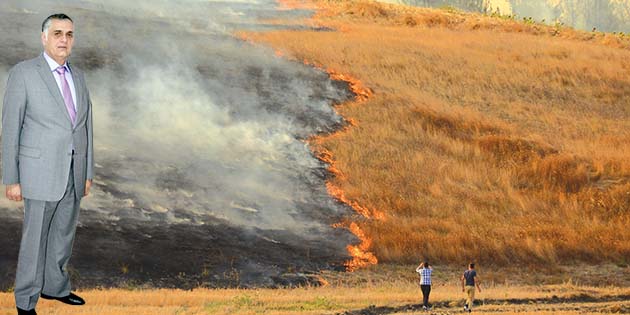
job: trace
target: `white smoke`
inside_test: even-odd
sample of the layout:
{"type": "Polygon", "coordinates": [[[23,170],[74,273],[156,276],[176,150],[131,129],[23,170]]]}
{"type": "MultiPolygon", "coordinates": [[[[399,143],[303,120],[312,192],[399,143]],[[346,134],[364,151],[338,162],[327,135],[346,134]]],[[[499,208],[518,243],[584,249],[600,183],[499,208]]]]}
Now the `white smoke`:
{"type": "Polygon", "coordinates": [[[322,174],[323,165],[314,158],[303,139],[318,132],[331,131],[343,122],[330,107],[332,100],[344,99],[346,91],[334,86],[325,73],[275,57],[271,49],[258,47],[233,38],[229,31],[244,26],[256,28],[257,19],[273,14],[274,1],[189,1],[175,3],[170,1],[109,1],[105,2],[74,0],[61,5],[45,1],[11,1],[1,4],[5,14],[29,15],[17,37],[24,38],[23,48],[29,55],[15,56],[14,61],[32,58],[41,52],[38,25],[51,12],[65,12],[75,19],[76,42],[72,60],[85,69],[93,103],[95,124],[96,185],[91,197],[84,199],[82,220],[93,219],[114,221],[132,218],[136,220],[200,224],[221,220],[244,227],[291,230],[302,233],[314,229],[329,231],[332,219],[346,212],[327,195],[322,174]]]}

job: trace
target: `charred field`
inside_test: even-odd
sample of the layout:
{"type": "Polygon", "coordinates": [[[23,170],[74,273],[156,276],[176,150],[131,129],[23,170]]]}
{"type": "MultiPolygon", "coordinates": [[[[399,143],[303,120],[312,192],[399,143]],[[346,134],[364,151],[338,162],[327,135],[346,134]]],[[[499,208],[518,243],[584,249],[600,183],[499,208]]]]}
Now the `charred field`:
{"type": "MultiPolygon", "coordinates": [[[[120,1],[105,5],[89,1],[70,1],[60,4],[50,1],[10,1],[0,4],[0,25],[17,33],[2,36],[4,43],[0,49],[0,78],[5,82],[10,67],[23,60],[33,58],[42,52],[38,28],[49,12],[62,11],[75,18],[77,39],[71,62],[86,73],[95,110],[95,150],[97,171],[93,194],[83,201],[70,269],[75,286],[80,288],[133,286],[179,288],[214,287],[270,287],[320,284],[317,272],[324,270],[342,270],[349,257],[345,246],[359,242],[348,230],[331,226],[352,214],[352,210],[329,196],[324,185],[328,175],[325,164],[314,157],[304,140],[315,134],[332,132],[346,123],[330,106],[354,97],[346,82],[331,80],[325,72],[280,59],[271,50],[256,47],[230,35],[234,29],[303,29],[303,25],[261,24],[260,19],[297,17],[311,14],[304,10],[278,11],[274,1],[245,3],[193,3],[188,6],[142,3],[130,8],[120,1]]],[[[21,232],[21,206],[4,200],[1,204],[0,267],[0,290],[12,288],[21,232]]]]}

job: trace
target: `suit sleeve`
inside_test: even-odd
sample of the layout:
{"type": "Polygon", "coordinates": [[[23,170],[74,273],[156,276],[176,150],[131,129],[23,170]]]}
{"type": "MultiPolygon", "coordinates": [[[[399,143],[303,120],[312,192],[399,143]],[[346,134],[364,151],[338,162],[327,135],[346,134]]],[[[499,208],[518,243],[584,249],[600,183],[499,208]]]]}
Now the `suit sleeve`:
{"type": "Polygon", "coordinates": [[[87,179],[89,180],[93,179],[94,175],[94,165],[93,142],[93,133],[92,104],[88,91],[88,104],[87,123],[86,123],[88,143],[87,154],[87,179]]]}
{"type": "Polygon", "coordinates": [[[24,78],[20,68],[16,65],[9,73],[2,109],[2,132],[1,136],[2,146],[2,180],[5,185],[20,183],[18,163],[19,146],[21,130],[24,118],[27,100],[26,87],[24,78]]]}

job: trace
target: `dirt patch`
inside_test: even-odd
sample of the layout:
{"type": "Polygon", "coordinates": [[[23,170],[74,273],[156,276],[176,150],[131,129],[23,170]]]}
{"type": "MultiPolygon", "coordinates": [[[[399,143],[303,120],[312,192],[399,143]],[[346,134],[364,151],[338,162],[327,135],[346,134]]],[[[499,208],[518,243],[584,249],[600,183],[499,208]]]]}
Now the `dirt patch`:
{"type": "MultiPolygon", "coordinates": [[[[553,296],[549,298],[525,299],[486,299],[474,301],[476,306],[493,305],[537,305],[535,306],[558,304],[572,309],[576,308],[583,309],[580,304],[591,303],[625,302],[630,300],[630,295],[610,295],[598,297],[585,294],[579,294],[566,297],[553,296]]],[[[422,311],[422,304],[410,304],[402,306],[394,307],[383,306],[379,307],[372,305],[360,310],[354,310],[338,313],[338,315],[374,315],[391,314],[396,313],[422,311]]],[[[451,314],[459,311],[454,311],[459,308],[460,303],[456,301],[440,301],[432,304],[433,311],[429,314],[451,314]]],[[[616,306],[601,307],[598,309],[615,309],[625,314],[628,309],[628,305],[618,305],[616,306]]],[[[587,308],[592,309],[597,309],[590,304],[587,308]]]]}

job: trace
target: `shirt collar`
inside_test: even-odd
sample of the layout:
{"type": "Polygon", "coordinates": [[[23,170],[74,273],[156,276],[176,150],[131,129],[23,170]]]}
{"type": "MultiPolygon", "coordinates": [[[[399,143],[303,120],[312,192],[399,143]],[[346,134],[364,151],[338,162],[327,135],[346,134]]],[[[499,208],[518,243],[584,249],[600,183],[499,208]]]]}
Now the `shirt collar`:
{"type": "MultiPolygon", "coordinates": [[[[51,71],[56,71],[57,68],[61,66],[44,51],[43,54],[44,57],[48,64],[51,71]]],[[[64,63],[63,67],[65,67],[67,72],[68,71],[71,72],[68,62],[66,60],[66,63],[64,63]]]]}

